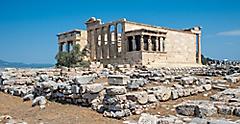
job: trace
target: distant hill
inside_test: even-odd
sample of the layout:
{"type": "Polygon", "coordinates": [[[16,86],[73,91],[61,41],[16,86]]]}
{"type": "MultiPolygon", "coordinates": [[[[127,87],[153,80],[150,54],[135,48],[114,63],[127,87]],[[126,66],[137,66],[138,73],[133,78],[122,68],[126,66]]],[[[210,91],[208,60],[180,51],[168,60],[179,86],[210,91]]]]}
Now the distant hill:
{"type": "Polygon", "coordinates": [[[29,64],[17,62],[11,62],[5,61],[0,59],[0,68],[43,68],[52,67],[55,65],[51,64],[36,64],[32,63],[34,64],[29,64]]]}

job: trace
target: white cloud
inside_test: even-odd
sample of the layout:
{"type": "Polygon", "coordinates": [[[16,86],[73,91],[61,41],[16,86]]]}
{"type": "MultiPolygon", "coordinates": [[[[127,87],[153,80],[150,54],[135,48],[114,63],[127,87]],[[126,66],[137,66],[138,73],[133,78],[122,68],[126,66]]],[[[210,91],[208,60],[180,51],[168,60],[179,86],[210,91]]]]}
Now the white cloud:
{"type": "Polygon", "coordinates": [[[240,36],[240,29],[238,30],[234,30],[222,32],[217,33],[217,35],[226,36],[240,36]]]}

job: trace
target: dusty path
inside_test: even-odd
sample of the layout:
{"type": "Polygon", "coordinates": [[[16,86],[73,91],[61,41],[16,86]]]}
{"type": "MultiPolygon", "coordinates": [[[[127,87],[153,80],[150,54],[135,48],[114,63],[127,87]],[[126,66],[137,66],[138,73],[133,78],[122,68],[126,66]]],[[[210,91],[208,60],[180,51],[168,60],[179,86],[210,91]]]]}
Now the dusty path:
{"type": "Polygon", "coordinates": [[[31,107],[31,103],[30,101],[26,102],[23,102],[21,98],[13,96],[8,95],[0,92],[0,116],[6,114],[11,116],[15,119],[20,120],[22,120],[30,124],[38,124],[42,122],[42,123],[47,124],[120,124],[123,122],[120,120],[112,119],[104,117],[96,112],[90,109],[73,105],[63,105],[58,103],[54,103],[50,102],[44,110],[40,110],[38,106],[34,107],[31,107]]]}

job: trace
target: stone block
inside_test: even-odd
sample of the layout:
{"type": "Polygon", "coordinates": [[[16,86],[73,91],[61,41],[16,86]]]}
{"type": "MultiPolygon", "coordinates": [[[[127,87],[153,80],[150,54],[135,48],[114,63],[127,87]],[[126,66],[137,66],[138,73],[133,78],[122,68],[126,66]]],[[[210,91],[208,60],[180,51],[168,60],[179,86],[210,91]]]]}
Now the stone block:
{"type": "Polygon", "coordinates": [[[129,76],[119,75],[109,75],[108,77],[108,81],[109,85],[119,85],[124,86],[122,85],[127,85],[127,84],[130,79],[130,77],[129,76]]]}
{"type": "Polygon", "coordinates": [[[158,118],[156,116],[145,113],[142,113],[138,121],[138,124],[157,124],[157,122],[158,118]]]}
{"type": "Polygon", "coordinates": [[[200,100],[196,100],[194,101],[188,101],[181,104],[176,107],[176,112],[179,114],[187,116],[203,117],[207,117],[217,113],[217,108],[215,108],[214,104],[209,101],[200,100]]]}
{"type": "Polygon", "coordinates": [[[173,100],[178,99],[179,95],[178,97],[178,90],[176,89],[172,90],[171,91],[171,95],[173,100]]]}
{"type": "Polygon", "coordinates": [[[125,87],[126,86],[108,86],[110,87],[106,87],[106,93],[111,96],[112,95],[121,95],[126,93],[127,91],[125,87]]]}
{"type": "Polygon", "coordinates": [[[234,108],[230,106],[224,105],[216,105],[216,109],[217,108],[219,114],[230,115],[233,113],[234,108]]]}
{"type": "Polygon", "coordinates": [[[71,88],[73,94],[79,94],[80,92],[80,87],[76,85],[72,85],[71,88]]]}
{"type": "Polygon", "coordinates": [[[87,76],[76,76],[73,81],[75,81],[73,82],[79,85],[90,84],[95,80],[95,76],[91,76],[85,75],[87,76]]]}
{"type": "Polygon", "coordinates": [[[144,79],[130,79],[130,80],[127,84],[127,88],[132,89],[138,89],[138,88],[143,86],[146,82],[146,80],[144,79]]]}
{"type": "Polygon", "coordinates": [[[233,114],[240,117],[240,107],[236,107],[234,110],[233,114]]]}
{"type": "Polygon", "coordinates": [[[148,95],[146,91],[142,91],[140,92],[135,92],[126,94],[127,99],[132,101],[135,102],[135,101],[139,103],[140,104],[146,104],[148,101],[148,95]]]}
{"type": "Polygon", "coordinates": [[[46,98],[43,96],[39,96],[35,98],[32,102],[32,106],[39,105],[41,109],[45,108],[45,105],[47,102],[46,98]]]}
{"type": "Polygon", "coordinates": [[[146,91],[150,94],[154,94],[159,101],[165,101],[169,99],[170,99],[171,95],[171,89],[167,87],[163,86],[160,86],[156,87],[152,87],[146,91]]]}
{"type": "Polygon", "coordinates": [[[149,94],[148,97],[148,102],[150,103],[154,103],[158,101],[154,94],[149,94]]]}
{"type": "Polygon", "coordinates": [[[104,85],[99,83],[96,83],[94,84],[81,85],[80,87],[81,91],[81,93],[87,93],[85,92],[93,93],[97,93],[101,92],[104,88],[104,85]]]}
{"type": "Polygon", "coordinates": [[[212,85],[210,84],[206,84],[202,85],[204,90],[207,91],[211,90],[212,89],[212,85]]]}

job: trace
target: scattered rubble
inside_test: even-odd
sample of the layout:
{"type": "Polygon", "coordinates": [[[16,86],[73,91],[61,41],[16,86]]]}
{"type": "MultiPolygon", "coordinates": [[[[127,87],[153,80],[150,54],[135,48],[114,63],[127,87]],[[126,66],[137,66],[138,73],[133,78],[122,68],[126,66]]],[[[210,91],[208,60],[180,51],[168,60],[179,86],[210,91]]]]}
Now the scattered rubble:
{"type": "MultiPolygon", "coordinates": [[[[209,97],[208,91],[217,90],[216,94],[210,96],[209,100],[198,100],[186,101],[176,106],[176,112],[180,115],[203,118],[210,117],[217,114],[240,116],[240,88],[231,88],[232,85],[237,84],[240,80],[240,70],[237,66],[231,67],[217,67],[209,66],[205,67],[183,68],[163,68],[159,69],[133,68],[122,66],[115,70],[114,66],[107,65],[110,68],[95,67],[91,71],[91,69],[82,70],[77,68],[69,68],[35,69],[14,69],[8,68],[0,73],[0,91],[16,96],[22,97],[23,101],[32,100],[32,106],[39,105],[41,109],[46,109],[47,101],[51,101],[79,105],[89,107],[98,112],[103,114],[103,116],[121,119],[134,114],[140,114],[150,108],[156,107],[159,103],[195,95],[202,93],[205,97],[209,97]]],[[[143,123],[185,123],[184,119],[178,119],[179,117],[174,116],[164,117],[154,116],[147,114],[142,114],[138,122],[143,123]]],[[[196,123],[196,121],[209,121],[209,123],[215,123],[215,121],[191,119],[192,123],[196,123]]]]}
{"type": "Polygon", "coordinates": [[[217,109],[215,108],[214,104],[209,101],[205,101],[202,100],[198,101],[189,101],[182,103],[179,105],[177,105],[176,110],[177,113],[182,115],[189,116],[193,116],[202,118],[205,117],[212,116],[212,115],[217,113],[217,109]]]}

